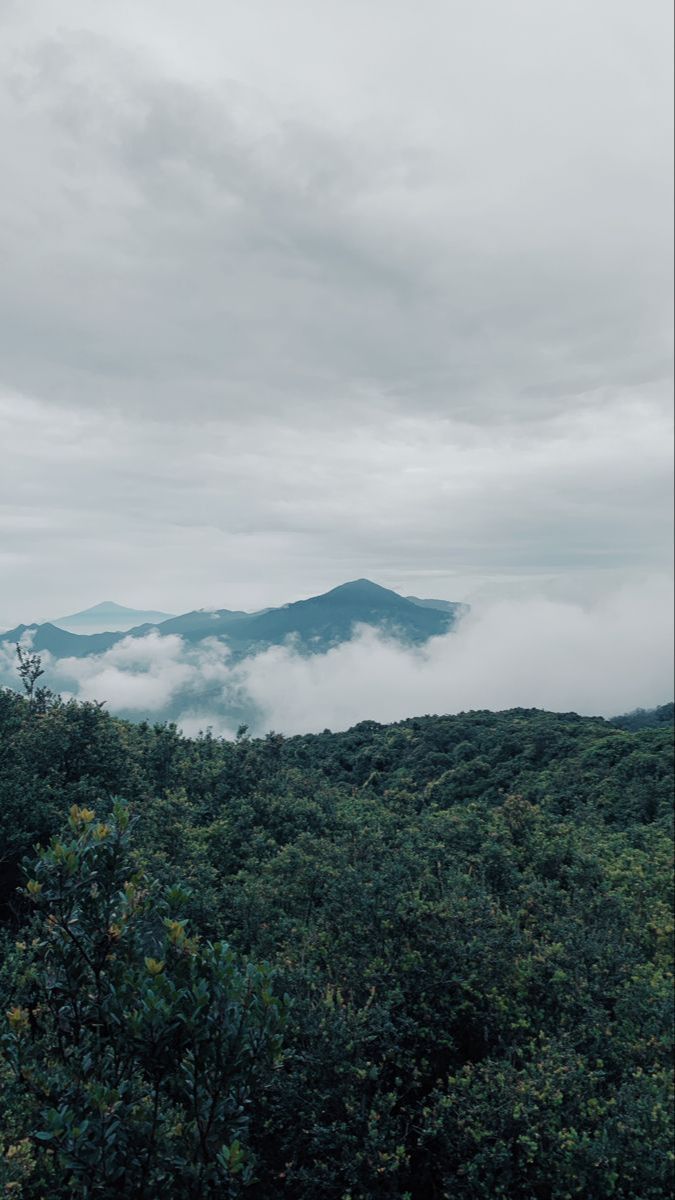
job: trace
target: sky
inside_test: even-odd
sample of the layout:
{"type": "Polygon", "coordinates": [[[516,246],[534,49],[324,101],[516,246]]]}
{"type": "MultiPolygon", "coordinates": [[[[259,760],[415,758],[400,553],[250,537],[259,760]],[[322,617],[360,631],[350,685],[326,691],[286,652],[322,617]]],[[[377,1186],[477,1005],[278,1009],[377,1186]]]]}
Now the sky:
{"type": "Polygon", "coordinates": [[[0,627],[58,616],[104,600],[174,612],[209,606],[253,609],[307,596],[362,575],[401,591],[520,612],[609,613],[619,604],[650,605],[670,568],[672,537],[672,203],[671,4],[628,0],[385,0],[203,0],[190,6],[180,0],[0,0],[0,627]]]}

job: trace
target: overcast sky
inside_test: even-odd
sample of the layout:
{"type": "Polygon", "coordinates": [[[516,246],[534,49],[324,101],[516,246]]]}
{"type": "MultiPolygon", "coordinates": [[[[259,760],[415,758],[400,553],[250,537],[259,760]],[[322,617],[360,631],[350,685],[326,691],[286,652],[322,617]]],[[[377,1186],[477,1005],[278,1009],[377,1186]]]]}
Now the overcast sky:
{"type": "Polygon", "coordinates": [[[471,601],[532,595],[583,603],[667,568],[671,541],[671,3],[662,0],[252,0],[0,0],[0,573],[0,626],[60,615],[104,599],[177,612],[208,605],[254,608],[297,598],[363,575],[401,591],[471,601]]]}

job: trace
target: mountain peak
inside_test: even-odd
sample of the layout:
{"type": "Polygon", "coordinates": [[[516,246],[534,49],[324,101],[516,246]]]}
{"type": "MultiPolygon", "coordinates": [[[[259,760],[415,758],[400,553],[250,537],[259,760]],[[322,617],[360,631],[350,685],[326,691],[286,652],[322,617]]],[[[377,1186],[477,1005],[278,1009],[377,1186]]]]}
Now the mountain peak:
{"type": "Polygon", "coordinates": [[[171,614],[153,610],[139,610],[127,607],[110,600],[105,600],[81,611],[61,617],[52,619],[51,624],[61,629],[75,633],[90,633],[108,631],[123,631],[142,624],[158,624],[169,618],[171,614]]]}
{"type": "Polygon", "coordinates": [[[138,610],[120,604],[111,600],[105,600],[91,606],[72,615],[82,616],[89,614],[98,613],[102,611],[107,611],[120,613],[134,612],[138,610]]]}
{"type": "Polygon", "coordinates": [[[349,581],[335,587],[324,595],[334,596],[342,594],[351,594],[380,596],[383,594],[394,595],[392,591],[366,578],[359,578],[355,580],[349,581]]]}

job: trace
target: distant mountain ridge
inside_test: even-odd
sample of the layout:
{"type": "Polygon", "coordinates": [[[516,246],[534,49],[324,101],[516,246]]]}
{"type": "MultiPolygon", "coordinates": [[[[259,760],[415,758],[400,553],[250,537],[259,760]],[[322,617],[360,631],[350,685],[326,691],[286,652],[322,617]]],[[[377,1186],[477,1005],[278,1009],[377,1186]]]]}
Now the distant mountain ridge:
{"type": "Polygon", "coordinates": [[[404,597],[414,604],[424,608],[436,609],[457,615],[458,610],[468,611],[469,606],[454,602],[445,600],[433,599],[423,599],[412,596],[404,597]]]}
{"type": "MultiPolygon", "coordinates": [[[[21,625],[0,635],[0,642],[17,642],[31,632],[31,645],[37,652],[46,651],[57,657],[83,657],[104,652],[125,637],[143,637],[155,629],[161,636],[178,635],[192,644],[214,636],[227,644],[237,659],[292,639],[303,653],[318,653],[349,639],[358,625],[369,625],[406,644],[422,644],[430,638],[448,632],[468,609],[466,604],[406,597],[366,579],[359,579],[338,586],[321,595],[252,613],[235,610],[197,610],[173,617],[166,617],[160,621],[145,619],[130,629],[90,632],[74,632],[64,627],[69,618],[39,624],[21,625]]],[[[107,611],[134,612],[108,601],[73,617],[86,617],[88,613],[107,611]]]]}
{"type": "Polygon", "coordinates": [[[631,732],[647,729],[661,728],[673,724],[675,717],[675,706],[672,701],[651,709],[638,708],[628,713],[621,714],[610,718],[610,724],[631,732]]]}
{"type": "Polygon", "coordinates": [[[142,610],[125,607],[112,601],[104,601],[85,610],[59,618],[54,618],[48,623],[72,633],[87,634],[105,632],[119,632],[126,631],[145,623],[157,624],[171,618],[173,614],[155,610],[142,610]]]}

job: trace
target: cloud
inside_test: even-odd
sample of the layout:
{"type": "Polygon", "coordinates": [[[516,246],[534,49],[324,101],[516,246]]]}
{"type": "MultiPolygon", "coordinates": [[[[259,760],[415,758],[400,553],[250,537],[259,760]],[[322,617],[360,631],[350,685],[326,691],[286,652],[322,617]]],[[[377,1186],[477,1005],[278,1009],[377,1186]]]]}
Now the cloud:
{"type": "Polygon", "coordinates": [[[304,5],[290,5],[285,20],[301,34],[281,80],[266,68],[265,47],[246,42],[262,17],[223,22],[215,5],[207,5],[202,38],[187,37],[183,65],[161,53],[165,8],[157,6],[132,50],[128,16],[114,21],[63,2],[59,21],[8,21],[5,139],[13,169],[2,192],[7,234],[2,286],[14,302],[8,310],[3,359],[15,385],[29,393],[105,408],[112,403],[184,420],[192,413],[268,412],[283,401],[287,414],[338,403],[355,406],[365,384],[394,403],[481,420],[516,414],[563,408],[582,392],[661,378],[669,351],[669,234],[667,58],[660,41],[667,25],[616,2],[593,10],[545,5],[545,22],[528,4],[483,6],[485,24],[451,6],[426,26],[402,4],[374,5],[375,26],[398,24],[401,33],[378,51],[375,28],[356,14],[329,6],[332,36],[348,43],[354,78],[337,78],[328,43],[304,5]],[[188,62],[209,46],[223,40],[229,79],[203,66],[198,84],[188,62]],[[312,54],[320,55],[338,93],[315,105],[321,88],[312,54]],[[424,58],[411,59],[405,29],[424,58]]]}
{"type": "Polygon", "coordinates": [[[93,5],[85,0],[0,5],[0,127],[5,165],[0,200],[0,380],[6,444],[0,488],[4,625],[81,608],[106,596],[173,611],[202,605],[260,608],[363,574],[423,594],[435,581],[452,600],[535,575],[551,595],[590,595],[632,572],[664,566],[670,505],[666,492],[672,331],[669,8],[657,14],[628,0],[444,3],[377,0],[368,5],[290,0],[280,8],[261,0],[238,6],[205,0],[195,22],[177,0],[93,5]]]}
{"type": "Polygon", "coordinates": [[[350,424],[334,428],[330,437],[308,424],[302,436],[272,416],[249,430],[214,419],[189,429],[134,419],[133,431],[125,417],[59,409],[18,398],[0,403],[0,425],[13,452],[3,462],[3,486],[11,503],[1,520],[4,551],[15,558],[3,595],[5,625],[47,619],[68,608],[74,584],[64,564],[78,564],[84,581],[72,608],[110,596],[142,606],[182,611],[203,606],[254,609],[317,593],[352,577],[367,576],[403,592],[474,601],[492,584],[505,594],[517,575],[528,592],[539,575],[542,589],[556,597],[593,596],[632,572],[664,569],[672,550],[671,470],[672,416],[669,405],[649,394],[519,425],[480,428],[455,420],[429,422],[416,414],[362,418],[357,439],[350,424]],[[29,592],[24,607],[10,607],[12,581],[29,592]]]}
{"type": "MultiPolygon", "coordinates": [[[[125,639],[104,654],[85,659],[47,660],[47,682],[83,699],[105,700],[110,710],[135,718],[173,719],[190,735],[209,726],[218,734],[230,738],[241,721],[261,735],[271,729],[288,734],[343,729],[365,718],[387,723],[415,715],[524,706],[608,716],[640,706],[647,707],[672,699],[672,584],[663,577],[624,587],[588,606],[536,597],[486,604],[466,616],[456,632],[433,639],[420,649],[409,649],[367,627],[356,631],[352,639],[321,655],[305,656],[289,643],[232,664],[226,647],[214,637],[191,647],[176,636],[125,639]]],[[[7,650],[3,677],[9,682],[13,663],[7,650]]]]}
{"type": "Polygon", "coordinates": [[[408,650],[369,631],[323,656],[304,659],[285,648],[274,648],[250,661],[246,668],[246,689],[264,712],[267,725],[283,732],[319,731],[325,726],[339,730],[364,718],[391,722],[414,714],[455,712],[475,708],[539,707],[607,716],[639,706],[649,706],[672,698],[672,586],[663,580],[622,590],[590,608],[538,598],[496,603],[470,613],[457,632],[433,640],[419,651],[408,650]]]}

